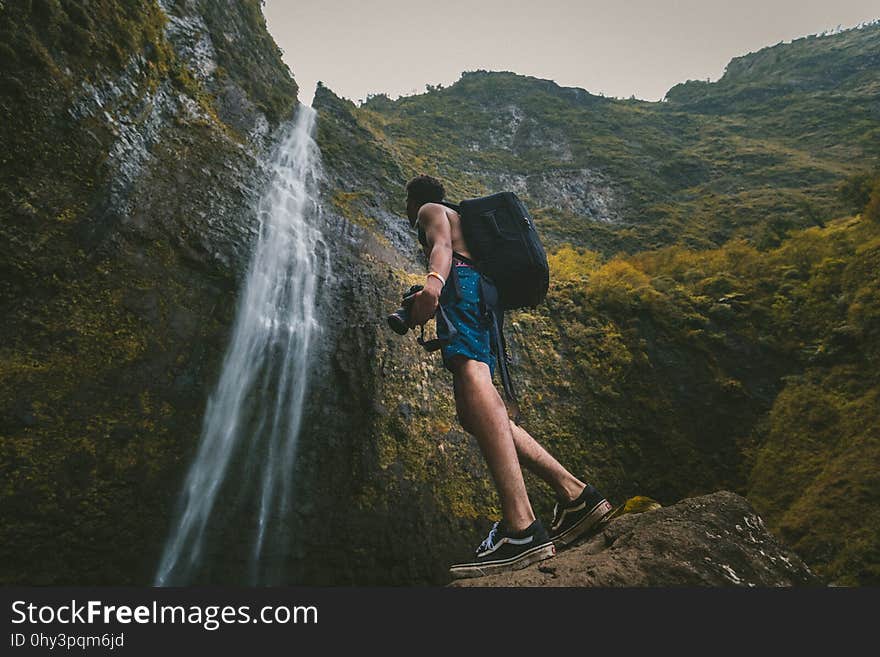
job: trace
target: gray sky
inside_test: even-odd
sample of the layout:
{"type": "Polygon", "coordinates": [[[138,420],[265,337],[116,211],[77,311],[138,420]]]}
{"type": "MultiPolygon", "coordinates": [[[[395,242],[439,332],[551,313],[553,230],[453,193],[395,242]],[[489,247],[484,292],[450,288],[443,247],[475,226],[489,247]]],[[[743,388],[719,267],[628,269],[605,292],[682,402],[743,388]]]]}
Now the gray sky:
{"type": "Polygon", "coordinates": [[[449,85],[466,69],[506,70],[556,81],[560,85],[581,87],[593,93],[658,101],[672,85],[690,79],[718,79],[730,58],[797,37],[880,18],[879,0],[630,0],[436,0],[432,2],[402,0],[264,0],[268,26],[301,88],[301,101],[310,102],[318,79],[337,93],[358,103],[369,93],[386,93],[392,97],[423,92],[427,83],[449,85]]]}

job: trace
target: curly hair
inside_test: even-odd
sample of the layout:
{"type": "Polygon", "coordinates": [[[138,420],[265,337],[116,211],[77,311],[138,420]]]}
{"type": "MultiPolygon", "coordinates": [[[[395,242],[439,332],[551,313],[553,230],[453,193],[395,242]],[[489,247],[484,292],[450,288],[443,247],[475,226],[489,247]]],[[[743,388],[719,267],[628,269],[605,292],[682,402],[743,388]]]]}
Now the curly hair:
{"type": "Polygon", "coordinates": [[[430,202],[441,202],[445,196],[445,189],[442,183],[437,179],[428,175],[422,174],[411,179],[406,185],[407,197],[422,204],[430,202]]]}

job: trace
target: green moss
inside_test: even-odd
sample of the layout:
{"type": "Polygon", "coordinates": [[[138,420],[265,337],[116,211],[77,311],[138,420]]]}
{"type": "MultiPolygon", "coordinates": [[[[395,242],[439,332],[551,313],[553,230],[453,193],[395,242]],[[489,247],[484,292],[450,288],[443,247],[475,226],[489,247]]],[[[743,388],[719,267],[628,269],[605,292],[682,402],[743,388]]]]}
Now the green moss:
{"type": "MultiPolygon", "coordinates": [[[[254,161],[229,139],[231,133],[216,117],[213,98],[183,66],[164,37],[164,15],[154,2],[133,3],[98,0],[86,3],[60,1],[6,4],[1,40],[15,55],[14,84],[3,70],[0,113],[0,280],[0,296],[6,320],[0,343],[0,454],[12,473],[0,489],[9,549],[3,549],[0,581],[10,584],[139,583],[150,581],[171,506],[194,438],[198,436],[208,384],[214,380],[231,320],[234,274],[198,251],[201,237],[212,235],[204,209],[215,207],[218,181],[236,182],[228,170],[247,172],[254,161]],[[195,100],[212,119],[205,122],[169,122],[151,149],[152,160],[126,195],[124,207],[108,203],[108,153],[118,136],[102,117],[71,120],[70,109],[80,98],[85,80],[101,87],[125,68],[131,79],[131,94],[117,100],[121,113],[135,108],[167,81],[195,100]]],[[[225,201],[234,213],[239,196],[230,194],[225,201]]]]}
{"type": "Polygon", "coordinates": [[[661,508],[661,504],[649,497],[645,496],[635,496],[628,499],[621,505],[614,510],[608,517],[609,520],[625,514],[635,514],[642,513],[661,508]]]}
{"type": "Polygon", "coordinates": [[[375,221],[363,213],[364,208],[364,204],[369,198],[369,194],[362,191],[347,192],[336,190],[331,197],[331,202],[343,217],[354,223],[367,227],[375,225],[375,221]]]}
{"type": "Polygon", "coordinates": [[[200,9],[208,27],[214,37],[213,42],[219,66],[243,88],[248,97],[267,117],[270,123],[274,124],[290,118],[297,100],[298,87],[288,68],[283,62],[280,50],[267,30],[260,0],[241,0],[230,5],[214,2],[199,2],[200,9]]]}

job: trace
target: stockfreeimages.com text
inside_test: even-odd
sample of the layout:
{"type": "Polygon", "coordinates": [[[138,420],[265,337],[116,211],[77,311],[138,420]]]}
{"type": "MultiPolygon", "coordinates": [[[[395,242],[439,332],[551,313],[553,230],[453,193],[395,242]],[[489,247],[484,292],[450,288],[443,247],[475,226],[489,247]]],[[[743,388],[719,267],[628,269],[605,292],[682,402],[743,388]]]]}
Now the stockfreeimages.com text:
{"type": "Polygon", "coordinates": [[[199,625],[210,632],[226,624],[262,623],[267,624],[318,624],[318,611],[315,605],[277,606],[263,606],[254,614],[249,605],[232,606],[208,605],[161,605],[154,601],[149,605],[109,605],[97,600],[90,600],[84,603],[71,600],[70,604],[56,605],[37,605],[20,600],[12,603],[13,624],[90,624],[94,623],[183,624],[199,625]]]}

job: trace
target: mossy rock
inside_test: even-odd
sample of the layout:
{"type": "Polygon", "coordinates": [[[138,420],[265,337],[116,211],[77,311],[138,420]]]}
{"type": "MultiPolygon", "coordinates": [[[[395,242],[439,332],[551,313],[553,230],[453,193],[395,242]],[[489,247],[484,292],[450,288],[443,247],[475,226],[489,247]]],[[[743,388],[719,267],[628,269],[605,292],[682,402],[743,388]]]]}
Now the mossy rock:
{"type": "Polygon", "coordinates": [[[606,518],[606,522],[623,515],[628,514],[635,514],[642,513],[662,508],[660,503],[648,496],[632,496],[623,504],[614,509],[606,518]]]}

